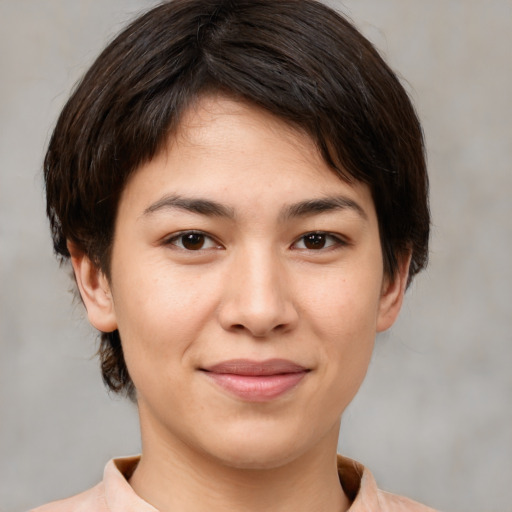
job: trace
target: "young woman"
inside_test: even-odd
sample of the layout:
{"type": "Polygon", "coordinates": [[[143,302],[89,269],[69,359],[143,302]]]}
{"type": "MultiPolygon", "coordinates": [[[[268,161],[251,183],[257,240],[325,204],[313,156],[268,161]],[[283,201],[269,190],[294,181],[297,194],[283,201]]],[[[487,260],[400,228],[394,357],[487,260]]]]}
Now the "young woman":
{"type": "Polygon", "coordinates": [[[111,390],[126,394],[138,403],[142,440],[142,456],[109,461],[101,484],[77,496],[41,507],[37,511],[290,511],[428,511],[427,507],[378,490],[368,469],[336,454],[341,416],[365,377],[377,332],[388,329],[397,317],[407,285],[426,263],[429,228],[426,173],[421,128],[404,89],[371,45],[346,19],[314,0],[177,0],[160,5],[136,20],[105,49],[74,92],[58,120],[44,161],[48,210],[56,253],[72,263],[77,285],[91,323],[101,332],[100,358],[104,381],[111,390]]]}

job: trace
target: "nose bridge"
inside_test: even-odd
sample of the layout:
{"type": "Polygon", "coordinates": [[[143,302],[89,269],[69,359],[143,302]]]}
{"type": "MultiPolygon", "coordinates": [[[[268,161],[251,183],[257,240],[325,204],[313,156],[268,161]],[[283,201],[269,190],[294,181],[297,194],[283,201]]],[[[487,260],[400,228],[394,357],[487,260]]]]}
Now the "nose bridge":
{"type": "Polygon", "coordinates": [[[277,252],[270,244],[261,241],[247,246],[242,250],[238,251],[233,260],[223,310],[223,323],[225,328],[248,331],[254,336],[260,337],[265,336],[278,329],[281,330],[292,327],[296,321],[297,317],[292,301],[285,269],[277,252]]]}
{"type": "Polygon", "coordinates": [[[271,248],[261,247],[248,251],[243,255],[240,267],[242,271],[242,284],[245,279],[248,286],[245,291],[243,285],[240,291],[241,296],[238,300],[242,300],[247,303],[248,308],[257,311],[271,310],[277,306],[282,300],[282,285],[281,280],[285,280],[277,256],[271,248]]]}

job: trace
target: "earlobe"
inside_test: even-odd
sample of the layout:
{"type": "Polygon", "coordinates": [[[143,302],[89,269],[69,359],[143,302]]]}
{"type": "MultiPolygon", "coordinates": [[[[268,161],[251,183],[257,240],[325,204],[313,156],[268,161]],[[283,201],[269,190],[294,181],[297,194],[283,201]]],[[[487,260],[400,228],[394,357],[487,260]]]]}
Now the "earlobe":
{"type": "Polygon", "coordinates": [[[386,277],[384,279],[379,306],[377,322],[377,332],[381,332],[390,328],[397,318],[401,308],[408,281],[409,269],[411,258],[411,253],[410,253],[400,260],[397,273],[394,278],[386,277]]]}
{"type": "Polygon", "coordinates": [[[83,302],[85,306],[90,323],[98,330],[104,332],[111,332],[117,329],[117,325],[113,301],[110,287],[108,280],[104,274],[90,259],[87,255],[73,243],[68,241],[68,249],[71,255],[71,260],[77,285],[83,302]]]}

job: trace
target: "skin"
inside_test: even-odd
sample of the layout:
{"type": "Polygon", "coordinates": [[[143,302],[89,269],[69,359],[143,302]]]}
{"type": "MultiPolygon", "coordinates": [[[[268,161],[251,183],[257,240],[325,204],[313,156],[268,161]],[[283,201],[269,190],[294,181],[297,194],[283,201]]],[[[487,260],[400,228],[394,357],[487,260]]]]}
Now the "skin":
{"type": "Polygon", "coordinates": [[[347,510],[349,503],[340,486],[336,471],[336,450],[341,415],[358,390],[368,368],[376,333],[390,327],[398,315],[405,288],[409,260],[403,260],[395,280],[384,276],[377,218],[370,191],[365,185],[344,183],[324,162],[311,139],[265,111],[224,97],[205,97],[188,110],[164,151],[133,174],[121,195],[115,229],[110,281],[76,248],[70,245],[76,277],[92,325],[103,331],[119,329],[127,365],[137,391],[143,447],[142,458],[130,482],[137,493],[160,510],[274,510],[347,510]],[[204,368],[234,358],[261,361],[275,358],[286,359],[308,369],[298,384],[275,398],[259,401],[247,400],[226,391],[209,378],[204,368]],[[197,199],[216,203],[205,208],[198,208],[197,199]],[[304,236],[314,232],[313,245],[304,236]],[[182,237],[192,230],[200,235],[182,237]],[[307,208],[314,201],[322,208],[307,208]]]}

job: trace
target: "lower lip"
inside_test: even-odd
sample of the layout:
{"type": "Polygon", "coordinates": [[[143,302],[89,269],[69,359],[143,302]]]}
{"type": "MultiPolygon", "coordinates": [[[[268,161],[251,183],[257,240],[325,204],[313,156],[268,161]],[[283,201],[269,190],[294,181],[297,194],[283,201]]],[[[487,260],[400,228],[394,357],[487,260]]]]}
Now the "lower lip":
{"type": "Polygon", "coordinates": [[[304,378],[307,371],[284,374],[257,376],[252,376],[233,374],[227,374],[210,372],[206,372],[207,376],[223,389],[236,396],[246,401],[257,402],[265,402],[276,398],[284,394],[298,385],[300,381],[304,378]]]}

